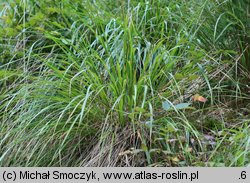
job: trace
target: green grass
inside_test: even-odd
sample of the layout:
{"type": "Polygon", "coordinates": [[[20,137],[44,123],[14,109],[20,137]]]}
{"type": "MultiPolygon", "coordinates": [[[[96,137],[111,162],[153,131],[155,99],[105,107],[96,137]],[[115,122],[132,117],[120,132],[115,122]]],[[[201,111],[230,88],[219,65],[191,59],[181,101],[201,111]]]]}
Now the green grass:
{"type": "Polygon", "coordinates": [[[221,2],[195,0],[189,1],[162,1],[158,0],[142,1],[114,1],[109,0],[85,1],[48,1],[33,1],[22,0],[18,1],[1,1],[0,10],[0,51],[0,166],[7,166],[250,166],[250,137],[249,120],[250,114],[249,71],[249,7],[246,1],[236,1],[228,0],[221,2]],[[192,101],[192,96],[198,94],[209,100],[205,103],[192,101]]]}

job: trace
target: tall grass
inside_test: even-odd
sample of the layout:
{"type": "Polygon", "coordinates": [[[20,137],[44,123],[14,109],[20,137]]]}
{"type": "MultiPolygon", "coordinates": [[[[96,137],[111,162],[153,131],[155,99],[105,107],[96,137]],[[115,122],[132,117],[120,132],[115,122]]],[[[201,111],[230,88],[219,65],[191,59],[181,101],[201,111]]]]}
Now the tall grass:
{"type": "MultiPolygon", "coordinates": [[[[236,22],[227,19],[222,21],[221,4],[205,1],[160,1],[156,0],[146,1],[87,1],[54,1],[48,7],[46,1],[37,2],[24,0],[16,2],[4,2],[1,11],[1,49],[0,74],[1,78],[0,111],[1,126],[0,133],[0,166],[186,166],[190,165],[209,166],[245,166],[249,164],[249,122],[244,115],[231,122],[239,114],[238,109],[231,109],[238,114],[232,117],[223,116],[218,120],[216,115],[212,115],[214,121],[208,121],[209,115],[224,106],[231,108],[233,101],[247,112],[250,108],[245,104],[249,97],[234,71],[237,66],[233,63],[237,58],[247,60],[244,51],[244,59],[241,49],[248,50],[248,43],[243,41],[239,50],[230,42],[233,37],[226,41],[228,29],[236,30],[241,24],[245,32],[239,34],[246,36],[248,22],[242,22],[239,16],[236,22]],[[202,94],[211,101],[205,104],[191,102],[191,96],[197,93],[202,94]],[[165,111],[162,105],[166,100],[172,105],[174,110],[165,111]],[[174,106],[185,103],[192,103],[192,107],[180,108],[174,106]],[[229,143],[233,150],[229,156],[226,148],[229,143]],[[213,7],[215,11],[208,11],[213,7]]],[[[241,8],[241,6],[231,1],[225,1],[226,7],[235,6],[241,8]]],[[[227,14],[236,18],[238,12],[233,11],[227,14]]],[[[246,74],[239,77],[246,78],[250,77],[246,74]]],[[[238,9],[241,13],[245,13],[244,9],[238,9]]]]}

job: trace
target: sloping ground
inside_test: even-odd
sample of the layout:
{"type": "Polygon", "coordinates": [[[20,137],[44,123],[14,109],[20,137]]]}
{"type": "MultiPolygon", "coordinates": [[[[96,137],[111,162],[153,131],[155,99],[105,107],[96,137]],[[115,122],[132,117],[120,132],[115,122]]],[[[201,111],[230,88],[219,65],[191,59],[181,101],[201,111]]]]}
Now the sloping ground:
{"type": "Polygon", "coordinates": [[[195,0],[189,1],[163,1],[159,0],[141,1],[132,0],[127,2],[121,1],[102,0],[92,1],[63,1],[1,1],[0,16],[0,51],[0,166],[7,166],[249,166],[250,160],[250,108],[249,104],[250,94],[250,65],[249,46],[250,34],[249,7],[247,1],[231,1],[215,2],[195,0]]]}

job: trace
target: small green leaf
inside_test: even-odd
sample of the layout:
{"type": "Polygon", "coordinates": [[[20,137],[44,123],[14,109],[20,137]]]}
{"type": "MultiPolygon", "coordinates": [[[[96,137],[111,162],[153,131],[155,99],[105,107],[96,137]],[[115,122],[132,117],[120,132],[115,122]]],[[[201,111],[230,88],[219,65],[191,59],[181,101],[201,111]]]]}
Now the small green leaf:
{"type": "Polygon", "coordinates": [[[175,108],[178,109],[184,109],[190,106],[192,104],[190,103],[182,103],[175,105],[175,108]]]}
{"type": "Polygon", "coordinates": [[[128,116],[129,118],[133,120],[134,118],[134,113],[130,113],[128,116]]]}
{"type": "Polygon", "coordinates": [[[163,102],[163,109],[165,109],[167,111],[171,109],[171,106],[169,102],[168,101],[164,101],[166,102],[163,102]]]}

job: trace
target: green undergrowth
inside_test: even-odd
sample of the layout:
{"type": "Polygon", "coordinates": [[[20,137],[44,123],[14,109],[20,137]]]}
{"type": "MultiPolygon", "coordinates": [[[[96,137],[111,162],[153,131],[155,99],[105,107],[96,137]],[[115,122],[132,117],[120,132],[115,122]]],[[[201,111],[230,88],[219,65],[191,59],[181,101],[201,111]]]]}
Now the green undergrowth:
{"type": "Polygon", "coordinates": [[[36,1],[21,0],[17,1],[0,1],[0,52],[0,166],[7,166],[250,166],[250,139],[249,118],[250,114],[249,57],[249,7],[246,1],[235,1],[231,0],[221,1],[162,1],[158,0],[140,1],[113,1],[109,0],[87,1],[36,1]],[[205,98],[205,102],[194,100],[195,95],[205,98]]]}

